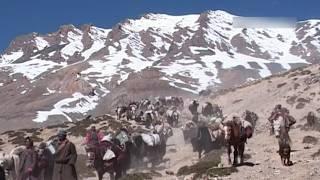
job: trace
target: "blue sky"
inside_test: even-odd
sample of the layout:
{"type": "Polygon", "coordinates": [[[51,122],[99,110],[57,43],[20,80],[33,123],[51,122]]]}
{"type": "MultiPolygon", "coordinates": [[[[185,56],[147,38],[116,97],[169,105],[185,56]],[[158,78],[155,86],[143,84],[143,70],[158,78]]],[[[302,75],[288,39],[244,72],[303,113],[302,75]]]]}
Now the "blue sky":
{"type": "Polygon", "coordinates": [[[46,33],[56,31],[58,27],[64,24],[71,24],[78,25],[90,23],[100,27],[110,28],[118,22],[128,18],[136,18],[146,13],[165,13],[175,15],[196,13],[200,13],[207,10],[224,10],[236,15],[247,16],[295,17],[299,20],[311,19],[320,19],[320,13],[319,9],[320,5],[320,0],[49,0],[2,0],[0,4],[0,20],[1,24],[0,31],[0,52],[3,51],[16,36],[33,32],[46,33]]]}

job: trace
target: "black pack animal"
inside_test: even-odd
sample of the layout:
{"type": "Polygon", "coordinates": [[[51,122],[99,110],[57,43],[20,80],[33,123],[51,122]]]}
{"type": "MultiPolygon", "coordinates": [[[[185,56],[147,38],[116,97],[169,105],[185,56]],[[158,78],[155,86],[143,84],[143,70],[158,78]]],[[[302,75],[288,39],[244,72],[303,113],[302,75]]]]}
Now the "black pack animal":
{"type": "Polygon", "coordinates": [[[197,137],[195,137],[191,139],[191,143],[193,147],[193,151],[198,153],[199,160],[201,157],[201,155],[203,151],[206,153],[208,153],[214,149],[218,149],[222,147],[223,145],[223,137],[219,137],[214,141],[212,141],[211,135],[208,127],[202,126],[204,127],[198,127],[197,133],[197,137]]]}
{"type": "Polygon", "coordinates": [[[290,145],[291,141],[288,132],[285,127],[280,127],[280,133],[278,141],[279,145],[279,154],[281,159],[281,163],[285,166],[289,166],[292,165],[292,161],[290,160],[291,152],[291,147],[290,145]]]}

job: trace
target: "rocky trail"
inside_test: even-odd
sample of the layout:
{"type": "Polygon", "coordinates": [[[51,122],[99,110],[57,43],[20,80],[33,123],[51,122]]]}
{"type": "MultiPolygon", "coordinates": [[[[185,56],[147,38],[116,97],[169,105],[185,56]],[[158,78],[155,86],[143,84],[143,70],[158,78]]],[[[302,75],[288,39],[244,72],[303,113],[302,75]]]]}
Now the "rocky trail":
{"type": "MultiPolygon", "coordinates": [[[[281,164],[280,157],[277,152],[278,148],[278,144],[276,139],[274,136],[270,136],[268,130],[262,121],[256,130],[256,133],[251,140],[250,138],[246,144],[245,157],[245,161],[244,165],[236,167],[238,171],[228,176],[220,177],[213,177],[207,179],[248,179],[252,180],[261,179],[269,180],[274,179],[302,180],[315,180],[320,178],[320,158],[315,154],[319,151],[320,147],[316,142],[303,143],[303,139],[307,136],[316,138],[320,136],[320,132],[314,131],[303,131],[299,128],[294,128],[289,132],[292,140],[292,148],[291,159],[294,163],[293,166],[286,167],[281,164]]],[[[167,152],[164,158],[164,162],[153,168],[149,168],[132,171],[129,173],[138,173],[138,171],[152,174],[152,179],[159,180],[164,179],[168,180],[185,179],[192,179],[192,175],[176,177],[176,174],[181,167],[188,165],[192,165],[198,163],[197,153],[193,152],[191,144],[185,144],[181,129],[175,128],[173,136],[169,138],[167,145],[167,152]]],[[[221,160],[220,167],[229,167],[227,160],[227,154],[225,150],[221,160]]],[[[89,178],[93,180],[95,178],[89,178]]]]}
{"type": "MultiPolygon", "coordinates": [[[[292,140],[292,150],[291,159],[295,165],[288,167],[281,166],[280,157],[277,152],[278,148],[277,140],[274,136],[270,136],[266,125],[266,121],[260,120],[258,124],[253,138],[249,139],[246,145],[245,156],[245,164],[242,166],[236,167],[238,171],[224,177],[213,177],[208,179],[254,179],[285,179],[292,180],[309,179],[311,180],[320,178],[320,170],[319,166],[320,162],[318,139],[320,132],[316,131],[305,131],[301,130],[301,125],[297,125],[289,132],[292,140]],[[312,138],[308,142],[305,140],[307,136],[312,138]]],[[[167,152],[162,163],[152,168],[150,167],[143,169],[130,170],[128,174],[137,174],[144,173],[149,175],[145,178],[152,176],[152,179],[159,180],[164,179],[168,180],[185,179],[192,179],[192,175],[176,177],[176,174],[181,167],[188,166],[198,163],[197,153],[192,151],[192,147],[190,143],[186,143],[185,144],[181,128],[173,128],[174,135],[168,139],[167,146],[167,152]]],[[[83,139],[80,137],[70,136],[70,138],[77,146],[78,152],[80,155],[79,161],[84,161],[83,157],[85,154],[82,146],[80,146],[83,139]]],[[[230,167],[227,162],[227,154],[224,150],[221,159],[220,167],[230,167]]],[[[85,179],[92,180],[96,179],[91,172],[91,177],[87,176],[83,176],[79,179],[85,179]]],[[[5,147],[5,151],[10,149],[10,145],[5,147]]],[[[109,179],[107,173],[103,179],[109,179]]],[[[41,138],[45,138],[45,134],[42,134],[41,138]]],[[[145,179],[140,176],[136,179],[145,179]]],[[[48,134],[52,134],[52,132],[47,131],[48,134]]],[[[78,169],[83,174],[83,170],[78,169]]]]}

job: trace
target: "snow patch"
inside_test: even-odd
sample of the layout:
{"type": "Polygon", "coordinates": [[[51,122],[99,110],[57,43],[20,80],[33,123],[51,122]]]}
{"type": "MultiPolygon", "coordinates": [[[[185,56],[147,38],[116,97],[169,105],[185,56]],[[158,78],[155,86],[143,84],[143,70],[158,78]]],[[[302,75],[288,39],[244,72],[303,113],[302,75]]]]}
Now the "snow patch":
{"type": "Polygon", "coordinates": [[[71,95],[74,97],[64,99],[60,101],[55,104],[53,109],[49,111],[38,111],[37,113],[37,117],[32,121],[37,122],[45,122],[48,118],[49,116],[56,115],[61,115],[65,117],[68,121],[72,122],[72,120],[68,113],[80,113],[86,115],[88,111],[92,110],[96,107],[98,99],[99,99],[98,96],[85,96],[78,92],[71,95]],[[73,108],[70,104],[76,102],[75,106],[73,108]]]}
{"type": "Polygon", "coordinates": [[[36,37],[35,40],[36,45],[38,49],[39,50],[43,50],[44,48],[49,46],[49,43],[41,37],[36,37]]]}
{"type": "Polygon", "coordinates": [[[179,27],[183,28],[188,27],[191,29],[194,29],[198,27],[197,21],[199,17],[199,15],[194,15],[174,16],[162,14],[148,14],[146,15],[140,19],[136,20],[130,20],[127,24],[126,23],[124,28],[132,32],[138,32],[152,28],[159,33],[163,34],[167,33],[170,34],[178,29],[175,28],[179,27]]]}
{"type": "Polygon", "coordinates": [[[111,30],[109,29],[107,29],[107,30],[95,27],[92,27],[90,31],[89,35],[93,41],[92,47],[88,49],[81,54],[85,57],[85,60],[89,59],[92,54],[98,51],[104,47],[105,47],[105,42],[108,35],[111,30]]]}
{"type": "Polygon", "coordinates": [[[53,56],[56,52],[57,51],[52,51],[54,52],[50,52],[49,55],[48,53],[49,57],[53,56]]]}
{"type": "Polygon", "coordinates": [[[81,43],[82,37],[82,32],[80,35],[70,31],[69,33],[68,31],[68,40],[69,42],[61,51],[62,56],[66,59],[67,59],[67,56],[71,56],[75,54],[77,52],[81,52],[83,49],[84,48],[82,42],[81,43]]]}
{"type": "Polygon", "coordinates": [[[43,94],[43,95],[47,96],[51,94],[53,94],[57,91],[56,90],[52,90],[48,88],[47,89],[48,92],[43,94]]]}
{"type": "Polygon", "coordinates": [[[5,54],[0,57],[1,62],[0,63],[1,64],[8,64],[15,61],[20,58],[24,55],[24,52],[20,50],[21,51],[13,52],[9,53],[11,54],[5,54]]]}
{"type": "Polygon", "coordinates": [[[11,75],[19,73],[20,73],[27,77],[28,79],[32,80],[34,79],[43,73],[48,71],[48,70],[53,68],[57,66],[62,66],[59,64],[51,61],[47,61],[39,59],[33,59],[26,62],[17,64],[14,64],[0,65],[0,69],[12,72],[9,74],[11,75]]]}
{"type": "MultiPolygon", "coordinates": [[[[167,75],[165,80],[169,79],[172,83],[169,85],[177,87],[177,86],[173,83],[179,83],[191,86],[196,89],[196,90],[185,88],[183,87],[183,91],[184,90],[187,90],[191,92],[196,93],[200,92],[201,90],[205,90],[208,86],[218,84],[216,83],[221,83],[219,79],[217,77],[218,73],[214,63],[210,63],[206,61],[202,61],[205,63],[205,66],[199,63],[193,64],[180,64],[175,62],[173,63],[168,66],[158,66],[161,70],[163,72],[167,75]],[[180,75],[187,78],[186,74],[190,74],[189,78],[190,78],[194,79],[190,82],[187,81],[183,81],[174,76],[176,75],[180,75]],[[204,72],[210,72],[214,75],[213,76],[209,76],[204,72]]],[[[181,87],[178,87],[178,88],[182,89],[181,87]]]]}
{"type": "Polygon", "coordinates": [[[20,93],[22,95],[27,93],[27,90],[25,90],[20,93]]]}
{"type": "Polygon", "coordinates": [[[114,54],[118,51],[117,50],[116,48],[112,46],[108,46],[108,50],[110,55],[114,54]]]}
{"type": "Polygon", "coordinates": [[[196,55],[197,54],[199,54],[199,51],[204,51],[208,50],[208,48],[200,47],[190,46],[189,48],[191,52],[192,53],[196,55]]]}

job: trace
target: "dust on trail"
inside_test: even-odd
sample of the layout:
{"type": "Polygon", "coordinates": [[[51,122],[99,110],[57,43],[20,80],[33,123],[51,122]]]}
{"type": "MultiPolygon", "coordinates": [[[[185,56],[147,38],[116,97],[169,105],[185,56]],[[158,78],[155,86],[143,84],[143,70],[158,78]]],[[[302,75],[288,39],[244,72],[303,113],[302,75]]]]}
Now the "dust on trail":
{"type": "MultiPolygon", "coordinates": [[[[234,173],[229,176],[220,178],[223,179],[244,179],[255,180],[259,179],[266,180],[282,179],[293,180],[316,180],[320,179],[320,158],[312,158],[312,155],[320,149],[319,145],[306,144],[302,143],[303,138],[306,136],[320,137],[320,132],[314,131],[303,131],[297,127],[290,130],[290,134],[292,141],[292,148],[291,159],[295,165],[288,167],[286,167],[281,164],[280,157],[277,152],[278,148],[278,144],[277,140],[274,136],[270,136],[268,131],[264,126],[260,126],[252,138],[247,141],[245,152],[245,165],[238,167],[238,172],[234,173]]],[[[198,162],[197,153],[192,152],[192,148],[191,144],[185,144],[184,141],[182,131],[179,129],[174,129],[174,136],[169,139],[167,145],[168,145],[167,152],[164,159],[171,159],[167,162],[159,166],[166,169],[158,171],[164,176],[152,179],[159,179],[177,180],[175,176],[166,175],[165,171],[168,170],[176,173],[178,169],[184,166],[193,164],[198,162]]],[[[230,166],[227,161],[227,154],[225,150],[222,156],[221,166],[228,167],[230,166]]]]}
{"type": "MultiPolygon", "coordinates": [[[[166,154],[163,159],[163,162],[156,166],[152,168],[138,169],[134,171],[137,172],[147,172],[154,171],[158,173],[161,173],[162,177],[153,177],[153,179],[158,180],[176,180],[177,178],[176,176],[168,175],[167,176],[166,171],[171,171],[175,173],[179,170],[178,169],[186,165],[190,165],[195,163],[198,161],[197,154],[198,153],[193,152],[191,144],[185,144],[184,139],[182,131],[180,128],[173,128],[173,136],[168,139],[167,144],[167,149],[166,154]]],[[[108,174],[106,173],[103,180],[108,180],[110,179],[108,174]]],[[[84,178],[87,180],[95,180],[98,178],[94,177],[96,178],[84,178]]],[[[132,170],[130,170],[129,173],[132,173],[132,170]]]]}
{"type": "Polygon", "coordinates": [[[175,173],[179,170],[178,169],[184,166],[193,164],[197,162],[198,161],[198,157],[197,153],[193,152],[191,144],[187,144],[185,143],[182,131],[180,128],[174,128],[173,131],[173,136],[168,139],[167,144],[167,150],[166,154],[164,158],[165,163],[160,164],[160,168],[158,172],[160,172],[163,176],[160,178],[153,178],[156,179],[162,179],[173,180],[177,179],[177,177],[168,175],[167,176],[166,171],[171,171],[175,173]]]}
{"type": "MultiPolygon", "coordinates": [[[[237,167],[238,171],[226,177],[222,177],[221,179],[235,180],[239,179],[258,180],[320,180],[320,158],[312,158],[312,155],[320,149],[319,145],[306,144],[302,143],[303,138],[306,136],[320,137],[320,132],[314,131],[303,131],[298,128],[291,129],[289,133],[292,140],[292,148],[291,159],[295,165],[289,167],[285,167],[281,165],[280,157],[277,152],[278,148],[278,144],[276,139],[274,136],[270,136],[263,122],[260,122],[257,130],[252,138],[247,141],[245,152],[245,159],[246,165],[244,166],[237,167]]],[[[167,144],[167,151],[164,158],[164,162],[153,168],[139,169],[134,172],[149,172],[153,170],[158,173],[161,173],[161,177],[154,177],[151,179],[160,180],[170,180],[185,179],[183,178],[178,178],[173,175],[167,175],[166,171],[177,173],[178,169],[184,166],[193,164],[198,162],[197,153],[193,152],[191,144],[185,144],[181,128],[174,128],[173,131],[174,132],[173,136],[168,139],[167,144]]],[[[222,160],[221,165],[225,167],[229,166],[227,162],[227,154],[225,151],[222,156],[222,160]]],[[[105,174],[104,180],[108,180],[108,174],[105,174]]],[[[98,178],[85,178],[89,180],[95,180],[98,178]]]]}
{"type": "MultiPolygon", "coordinates": [[[[291,159],[295,165],[288,167],[286,167],[281,164],[280,157],[277,152],[278,148],[278,144],[276,139],[274,136],[270,136],[267,131],[265,131],[255,135],[252,139],[249,140],[246,146],[245,154],[251,155],[246,161],[248,165],[244,166],[238,167],[238,172],[224,178],[225,179],[238,179],[238,178],[254,180],[258,179],[267,180],[279,179],[298,180],[311,180],[320,179],[320,163],[319,159],[314,159],[310,156],[319,149],[319,146],[310,146],[310,149],[304,149],[307,145],[302,143],[303,137],[307,135],[311,135],[315,137],[319,137],[320,133],[318,132],[306,132],[299,129],[294,129],[290,131],[290,135],[292,140],[292,148],[291,159]]],[[[224,154],[223,160],[227,159],[226,158],[226,154],[224,154]]]]}
{"type": "MultiPolygon", "coordinates": [[[[312,154],[316,153],[320,148],[319,144],[306,144],[302,143],[304,136],[311,136],[319,139],[320,135],[320,132],[316,131],[303,131],[299,128],[293,128],[289,133],[292,140],[292,151],[291,159],[295,165],[288,167],[282,166],[279,156],[277,152],[278,148],[278,144],[276,139],[274,136],[270,136],[264,122],[260,121],[257,125],[257,129],[253,137],[247,141],[245,152],[246,157],[245,161],[247,164],[246,166],[236,167],[239,171],[221,179],[244,179],[255,180],[259,179],[272,180],[276,179],[301,180],[316,180],[320,179],[320,161],[319,157],[313,158],[312,154]]],[[[148,168],[135,170],[134,172],[147,172],[154,171],[161,174],[161,177],[152,176],[154,180],[168,180],[185,179],[171,175],[167,175],[166,171],[177,173],[178,169],[184,166],[193,164],[198,162],[197,153],[192,151],[191,143],[185,144],[182,131],[180,128],[173,128],[173,136],[168,139],[167,144],[167,151],[163,162],[153,168],[148,168]]],[[[226,151],[222,156],[222,166],[228,167],[226,151]]],[[[70,137],[72,142],[79,145],[83,140],[83,138],[70,137]]],[[[78,146],[78,153],[84,154],[83,147],[78,146]]],[[[97,180],[96,176],[91,178],[80,178],[78,179],[97,180]]],[[[109,180],[108,174],[105,173],[104,180],[109,180]]],[[[134,173],[131,169],[129,173],[134,173]]],[[[5,148],[9,150],[10,146],[5,148]]]]}

